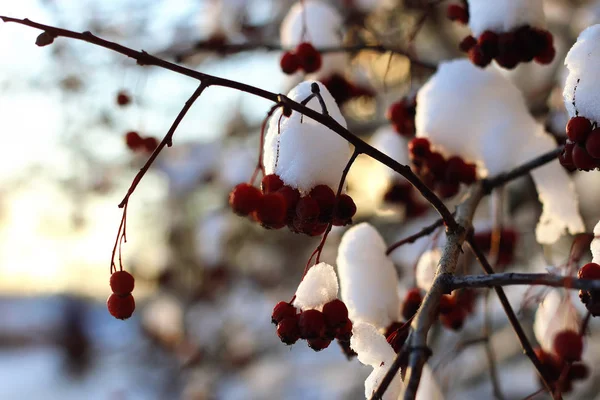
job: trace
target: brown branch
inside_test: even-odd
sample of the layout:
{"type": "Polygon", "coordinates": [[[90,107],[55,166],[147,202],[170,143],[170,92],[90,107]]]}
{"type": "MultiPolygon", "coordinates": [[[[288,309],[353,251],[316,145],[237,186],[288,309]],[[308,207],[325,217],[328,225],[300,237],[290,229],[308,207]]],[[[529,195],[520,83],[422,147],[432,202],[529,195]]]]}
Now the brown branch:
{"type": "Polygon", "coordinates": [[[317,112],[290,99],[285,96],[273,93],[253,86],[203,73],[163,60],[144,51],[137,51],[119,44],[102,39],[87,31],[80,33],[34,22],[27,19],[18,19],[4,16],[0,17],[5,22],[12,22],[42,30],[56,37],[66,37],[87,42],[102,47],[109,49],[137,60],[139,65],[154,65],[201,81],[204,86],[219,86],[226,87],[251,94],[271,101],[275,103],[280,103],[320,123],[333,131],[353,145],[357,151],[367,155],[397,172],[410,182],[439,213],[448,229],[452,231],[457,228],[455,221],[450,212],[438,196],[430,189],[414,174],[409,166],[401,164],[368,144],[350,132],[331,117],[317,112]]]}
{"type": "MultiPolygon", "coordinates": [[[[500,286],[495,286],[494,289],[496,292],[503,308],[520,342],[524,352],[533,364],[547,391],[552,394],[554,399],[561,399],[560,395],[556,396],[553,392],[550,384],[543,367],[523,329],[502,287],[500,286]]],[[[474,254],[484,270],[488,274],[494,274],[494,271],[484,254],[474,241],[472,235],[468,239],[468,243],[474,254]]]]}
{"type": "Polygon", "coordinates": [[[505,273],[498,273],[486,275],[454,276],[448,286],[453,290],[461,288],[489,288],[501,286],[522,285],[537,285],[577,290],[600,291],[600,280],[579,279],[568,276],[564,276],[547,273],[524,273],[509,272],[505,273]]]}
{"type": "Polygon", "coordinates": [[[443,219],[438,219],[433,223],[423,228],[418,232],[414,234],[404,238],[393,244],[389,246],[386,251],[386,255],[390,255],[393,251],[405,244],[413,243],[420,238],[429,235],[434,232],[437,228],[441,227],[444,223],[443,219]]]}

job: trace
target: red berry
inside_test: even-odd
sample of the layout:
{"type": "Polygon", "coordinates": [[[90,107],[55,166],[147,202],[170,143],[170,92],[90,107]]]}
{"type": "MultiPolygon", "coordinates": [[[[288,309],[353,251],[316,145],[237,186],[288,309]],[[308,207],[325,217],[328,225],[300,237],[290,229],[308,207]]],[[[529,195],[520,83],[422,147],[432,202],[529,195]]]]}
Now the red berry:
{"type": "Polygon", "coordinates": [[[592,130],[592,125],[590,121],[586,118],[581,116],[577,116],[570,119],[567,124],[566,129],[566,133],[570,140],[576,143],[583,143],[592,130]]]}
{"type": "Polygon", "coordinates": [[[439,310],[440,314],[447,314],[449,313],[457,306],[455,297],[454,296],[446,295],[442,295],[440,299],[439,306],[439,310]]]}
{"type": "Polygon", "coordinates": [[[530,26],[526,25],[519,28],[515,31],[515,41],[516,51],[519,57],[522,62],[531,62],[538,53],[539,55],[540,49],[537,38],[537,34],[530,26]]]}
{"type": "Polygon", "coordinates": [[[456,156],[452,156],[446,161],[445,176],[445,181],[449,183],[457,183],[462,181],[461,176],[462,171],[466,168],[466,164],[461,157],[456,156]]]}
{"type": "Polygon", "coordinates": [[[446,14],[448,19],[452,21],[456,21],[462,24],[467,24],[469,21],[469,14],[467,9],[459,5],[455,4],[450,4],[447,8],[447,12],[446,14]]]}
{"type": "Polygon", "coordinates": [[[462,308],[464,310],[468,313],[472,313],[475,305],[477,294],[474,290],[466,288],[459,291],[454,292],[454,296],[456,297],[456,302],[458,307],[462,308]]]}
{"type": "Polygon", "coordinates": [[[281,301],[274,307],[271,320],[273,324],[277,324],[286,318],[294,318],[296,315],[296,308],[292,305],[286,302],[281,301]]]}
{"type": "Polygon", "coordinates": [[[118,319],[124,320],[129,318],[133,313],[135,309],[135,300],[131,294],[127,294],[123,296],[112,293],[107,301],[107,307],[110,314],[114,317],[118,319]]]}
{"type": "Polygon", "coordinates": [[[282,56],[280,60],[280,65],[283,72],[288,75],[293,74],[299,69],[300,65],[300,61],[297,55],[291,52],[285,52],[282,56]]]}
{"type": "Polygon", "coordinates": [[[439,182],[436,186],[436,191],[437,191],[441,198],[446,199],[452,198],[454,196],[459,192],[460,186],[458,182],[451,182],[453,183],[445,182],[439,182]]]}
{"type": "Polygon", "coordinates": [[[564,330],[556,334],[553,343],[553,349],[556,355],[563,360],[570,362],[578,361],[581,360],[583,349],[583,341],[581,335],[574,331],[570,330],[564,330]]]}
{"type": "Polygon", "coordinates": [[[330,187],[326,185],[319,185],[310,190],[310,196],[317,201],[320,211],[320,220],[329,220],[333,211],[335,204],[336,195],[330,187]]]}
{"type": "Polygon", "coordinates": [[[345,325],[345,324],[348,319],[348,310],[344,302],[338,299],[336,299],[324,305],[323,309],[323,313],[327,327],[331,329],[336,329],[345,325]]]}
{"type": "Polygon", "coordinates": [[[296,206],[296,214],[301,221],[309,221],[316,220],[319,216],[321,211],[318,203],[316,199],[309,195],[300,198],[296,206]]]}
{"type": "Polygon", "coordinates": [[[552,46],[546,48],[535,56],[535,61],[539,63],[539,64],[546,65],[550,64],[553,60],[556,54],[556,49],[552,46]]]}
{"type": "Polygon", "coordinates": [[[447,328],[457,331],[461,329],[463,325],[466,318],[466,314],[465,310],[459,307],[455,307],[448,313],[440,316],[440,323],[447,328]]]}
{"type": "Polygon", "coordinates": [[[597,167],[597,163],[595,159],[590,156],[587,152],[585,148],[579,145],[575,145],[573,148],[572,157],[573,163],[578,169],[586,171],[592,170],[597,167]]]}
{"type": "Polygon", "coordinates": [[[469,35],[462,40],[459,45],[459,49],[464,52],[467,52],[477,44],[477,40],[473,36],[469,35]]]}
{"type": "Polygon", "coordinates": [[[476,165],[472,163],[464,163],[462,168],[459,174],[460,180],[462,182],[468,185],[474,183],[477,179],[476,165]]]}
{"type": "Polygon", "coordinates": [[[117,271],[112,274],[109,281],[112,292],[118,295],[124,295],[128,294],[132,292],[134,288],[134,278],[131,274],[126,271],[117,271]]]}
{"type": "Polygon", "coordinates": [[[600,128],[595,128],[589,135],[586,140],[585,145],[586,150],[589,155],[596,159],[600,159],[600,128]]]}
{"type": "Polygon", "coordinates": [[[408,336],[409,332],[408,326],[406,327],[402,326],[394,331],[386,337],[387,342],[388,342],[396,353],[400,352],[408,336]]]}
{"type": "Polygon", "coordinates": [[[130,96],[124,91],[119,91],[116,98],[116,101],[119,106],[125,106],[129,104],[130,104],[131,100],[130,96]]]}
{"type": "Polygon", "coordinates": [[[595,263],[588,263],[583,266],[578,272],[578,278],[580,279],[584,279],[595,280],[600,279],[600,265],[595,263]]]}
{"type": "Polygon", "coordinates": [[[402,316],[407,320],[411,318],[415,315],[418,310],[420,306],[422,301],[422,297],[419,288],[413,288],[407,292],[402,305],[402,316]]]}
{"type": "Polygon", "coordinates": [[[295,317],[284,318],[284,319],[278,323],[277,328],[277,334],[281,341],[287,345],[291,345],[295,343],[300,337],[300,332],[298,324],[298,319],[295,317]]]}
{"type": "Polygon", "coordinates": [[[287,215],[291,215],[295,214],[295,210],[298,202],[300,198],[300,193],[298,189],[294,189],[289,186],[284,186],[277,191],[285,198],[287,207],[287,215]]]}
{"type": "Polygon", "coordinates": [[[307,42],[303,42],[298,45],[296,49],[296,54],[299,60],[299,63],[302,69],[307,73],[312,73],[318,71],[321,67],[322,63],[322,59],[321,55],[311,44],[307,42]]]}
{"type": "Polygon", "coordinates": [[[155,151],[159,144],[159,141],[154,137],[147,137],[143,139],[143,145],[145,150],[149,153],[151,153],[155,151]]]}
{"type": "Polygon", "coordinates": [[[333,223],[338,226],[345,225],[350,223],[352,218],[356,214],[357,208],[353,200],[349,195],[345,194],[341,194],[338,199],[336,210],[333,223]]]}
{"type": "Polygon", "coordinates": [[[322,350],[328,347],[330,344],[332,340],[328,338],[315,338],[311,339],[308,339],[307,341],[310,348],[317,352],[322,350]]]}
{"type": "Polygon", "coordinates": [[[415,138],[410,141],[408,145],[408,149],[412,157],[419,159],[427,158],[431,153],[429,140],[425,138],[415,138]]]}
{"type": "Polygon", "coordinates": [[[432,152],[426,160],[426,164],[428,168],[432,173],[437,180],[443,180],[444,178],[446,167],[446,161],[444,157],[440,153],[436,152],[432,152]]]}
{"type": "Polygon", "coordinates": [[[263,226],[269,229],[278,229],[286,225],[285,224],[287,213],[287,205],[284,197],[280,192],[264,194],[256,209],[256,218],[263,226]]]}
{"type": "Polygon", "coordinates": [[[399,123],[404,120],[407,116],[406,108],[404,101],[399,101],[392,104],[388,109],[386,113],[386,118],[390,121],[394,123],[399,123]]]}
{"type": "Polygon", "coordinates": [[[498,46],[499,40],[498,35],[494,32],[486,30],[480,36],[477,43],[484,55],[492,60],[498,53],[498,46]]]}
{"type": "Polygon", "coordinates": [[[310,236],[319,236],[325,232],[327,228],[328,224],[327,223],[311,222],[304,222],[302,232],[310,236]]]}
{"type": "Polygon", "coordinates": [[[559,160],[561,164],[565,167],[574,167],[572,156],[573,148],[575,144],[574,143],[567,140],[567,141],[562,152],[559,156],[559,160]]]}
{"type": "Polygon", "coordinates": [[[323,337],[325,332],[325,319],[323,313],[314,309],[306,310],[301,313],[298,320],[298,325],[300,329],[300,337],[306,339],[314,339],[323,337]]]}
{"type": "Polygon", "coordinates": [[[280,177],[275,174],[270,174],[264,176],[261,183],[261,187],[264,194],[275,192],[282,188],[284,184],[280,177]]]}
{"type": "Polygon", "coordinates": [[[586,380],[589,375],[589,369],[585,364],[581,363],[574,363],[571,367],[568,374],[568,378],[574,380],[586,380]]]}
{"type": "Polygon", "coordinates": [[[229,196],[229,203],[234,213],[242,216],[246,216],[257,210],[262,198],[262,194],[259,189],[252,186],[246,183],[240,183],[231,192],[229,196]]]}
{"type": "Polygon", "coordinates": [[[477,66],[483,68],[490,64],[492,60],[492,57],[485,53],[483,49],[478,45],[474,45],[468,52],[468,56],[472,63],[477,66]]]}
{"type": "Polygon", "coordinates": [[[144,141],[138,133],[138,132],[134,131],[130,131],[125,134],[125,141],[128,148],[133,151],[137,151],[138,150],[144,146],[144,141]]]}
{"type": "Polygon", "coordinates": [[[345,323],[342,327],[338,329],[336,336],[337,339],[341,341],[349,341],[352,335],[352,329],[353,325],[350,319],[347,319],[345,323]]]}
{"type": "Polygon", "coordinates": [[[533,350],[542,365],[542,370],[545,376],[552,382],[556,381],[560,376],[562,369],[561,362],[553,354],[545,352],[542,348],[537,348],[533,350]]]}

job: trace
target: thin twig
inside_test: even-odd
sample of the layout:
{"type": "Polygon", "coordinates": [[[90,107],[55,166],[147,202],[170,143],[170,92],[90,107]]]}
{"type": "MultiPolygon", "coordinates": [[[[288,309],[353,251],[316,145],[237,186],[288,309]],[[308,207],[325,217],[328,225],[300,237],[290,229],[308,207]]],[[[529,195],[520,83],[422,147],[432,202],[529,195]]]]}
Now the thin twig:
{"type": "Polygon", "coordinates": [[[499,273],[484,275],[454,276],[449,283],[449,287],[453,290],[464,288],[487,288],[503,286],[522,285],[536,285],[569,289],[575,290],[600,291],[600,280],[579,279],[568,276],[557,275],[548,273],[527,273],[507,272],[505,273],[499,273]]]}
{"type": "Polygon", "coordinates": [[[428,235],[434,232],[437,228],[441,227],[444,223],[443,219],[438,219],[433,223],[421,229],[421,231],[402,239],[395,243],[389,246],[386,251],[386,255],[388,255],[398,248],[406,244],[414,242],[420,238],[428,235]]]}

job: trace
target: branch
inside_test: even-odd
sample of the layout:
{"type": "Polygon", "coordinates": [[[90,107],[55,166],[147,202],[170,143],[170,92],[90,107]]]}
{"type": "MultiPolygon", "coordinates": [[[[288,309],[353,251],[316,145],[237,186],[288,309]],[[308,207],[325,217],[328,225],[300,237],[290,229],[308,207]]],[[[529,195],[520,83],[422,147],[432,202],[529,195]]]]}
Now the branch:
{"type": "Polygon", "coordinates": [[[438,219],[433,223],[423,228],[418,232],[414,234],[404,238],[393,244],[389,246],[386,251],[386,255],[390,255],[393,251],[405,244],[412,243],[420,238],[428,235],[434,232],[438,228],[444,224],[444,222],[442,219],[438,219]]]}
{"type": "Polygon", "coordinates": [[[358,152],[365,154],[394,170],[410,182],[436,210],[443,219],[446,226],[451,232],[457,228],[456,224],[452,215],[445,205],[434,192],[430,189],[414,174],[409,166],[401,164],[368,144],[350,132],[331,117],[317,112],[292,100],[285,96],[276,94],[250,85],[206,74],[163,60],[144,51],[137,51],[113,42],[102,39],[87,31],[80,33],[34,22],[27,19],[18,19],[4,16],[0,17],[5,22],[12,22],[42,30],[55,37],[66,37],[87,42],[102,47],[109,49],[134,59],[141,65],[154,65],[199,80],[207,87],[212,85],[226,87],[251,94],[271,101],[275,103],[280,103],[315,120],[333,131],[353,145],[358,152]]]}
{"type": "Polygon", "coordinates": [[[579,279],[568,276],[564,276],[547,273],[523,273],[510,272],[506,273],[498,273],[486,275],[454,276],[448,286],[453,290],[463,288],[487,288],[517,285],[539,285],[553,287],[558,287],[575,290],[600,291],[600,280],[579,279]]]}

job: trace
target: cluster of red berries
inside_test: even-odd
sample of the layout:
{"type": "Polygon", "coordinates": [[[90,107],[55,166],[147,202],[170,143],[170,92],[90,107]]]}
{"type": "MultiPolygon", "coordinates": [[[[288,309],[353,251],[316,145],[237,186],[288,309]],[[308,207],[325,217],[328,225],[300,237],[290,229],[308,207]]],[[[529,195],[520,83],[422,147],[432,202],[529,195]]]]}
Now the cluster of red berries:
{"type": "MultiPolygon", "coordinates": [[[[500,233],[500,238],[498,258],[495,263],[499,266],[505,266],[511,264],[513,260],[518,237],[518,233],[514,229],[508,228],[503,228],[500,233]]],[[[480,232],[476,232],[472,237],[477,245],[484,253],[488,253],[491,249],[492,243],[492,231],[484,231],[480,232]]]]}
{"type": "Polygon", "coordinates": [[[154,137],[144,137],[140,136],[138,132],[134,131],[130,131],[125,134],[125,142],[128,148],[132,151],[137,152],[142,152],[140,151],[151,153],[157,148],[159,144],[158,140],[154,137]]]}
{"type": "Polygon", "coordinates": [[[525,25],[513,31],[504,33],[498,33],[488,30],[482,33],[477,40],[472,36],[468,36],[460,43],[459,47],[462,51],[467,52],[472,63],[482,68],[488,66],[493,59],[502,67],[508,69],[513,69],[521,62],[530,62],[534,60],[540,64],[550,64],[554,58],[556,53],[553,43],[553,36],[549,31],[525,25]]]}
{"type": "Polygon", "coordinates": [[[408,146],[410,158],[415,168],[415,171],[428,186],[433,189],[443,198],[450,198],[457,194],[460,187],[460,183],[471,184],[477,179],[476,172],[476,165],[472,163],[468,163],[458,156],[453,156],[447,159],[439,152],[432,151],[429,140],[425,138],[415,138],[410,141],[408,146]]]}
{"type": "Polygon", "coordinates": [[[131,102],[131,97],[126,91],[122,90],[117,93],[116,100],[117,105],[121,106],[121,107],[129,105],[131,102]]]}
{"type": "MultiPolygon", "coordinates": [[[[579,296],[582,302],[586,307],[591,314],[595,317],[600,315],[600,292],[596,291],[579,290],[579,296]]],[[[583,266],[578,272],[578,279],[600,280],[600,265],[595,263],[588,263],[583,266]]]]}
{"type": "Polygon", "coordinates": [[[296,47],[295,51],[288,51],[283,54],[280,63],[281,68],[284,73],[289,75],[295,73],[300,69],[307,73],[313,73],[319,70],[322,64],[322,56],[315,48],[313,45],[307,42],[302,42],[296,47]]]}
{"type": "Polygon", "coordinates": [[[341,75],[337,74],[334,74],[321,80],[321,82],[328,90],[339,106],[341,106],[351,100],[360,97],[373,97],[376,95],[373,91],[363,87],[358,86],[349,81],[341,75]]]}
{"type": "MultiPolygon", "coordinates": [[[[439,315],[441,323],[446,327],[455,331],[461,329],[467,316],[473,312],[476,298],[476,292],[470,289],[463,289],[452,292],[454,293],[450,295],[442,295],[439,306],[439,315]]],[[[419,288],[413,288],[407,292],[402,304],[402,317],[409,321],[416,313],[420,306],[423,299],[421,292],[419,288]]]]}
{"type": "Polygon", "coordinates": [[[583,349],[583,341],[581,335],[575,331],[569,330],[563,330],[556,334],[553,343],[553,353],[547,352],[540,348],[535,349],[535,352],[542,365],[542,370],[551,385],[555,386],[559,385],[558,389],[563,393],[571,392],[574,381],[587,379],[589,372],[588,367],[581,360],[583,349]],[[563,375],[565,368],[569,368],[567,374],[563,375]]]}
{"type": "Polygon", "coordinates": [[[600,129],[597,125],[586,118],[581,116],[577,116],[570,119],[566,127],[567,139],[563,152],[559,157],[561,165],[568,169],[577,169],[585,171],[593,170],[600,167],[600,129]]]}
{"type": "Polygon", "coordinates": [[[415,134],[416,99],[416,98],[404,98],[399,101],[392,104],[387,110],[386,117],[392,124],[396,131],[403,136],[409,137],[413,137],[415,134]]]}
{"type": "Polygon", "coordinates": [[[449,20],[453,21],[458,22],[464,25],[468,24],[469,20],[469,12],[468,8],[457,4],[449,4],[446,10],[446,15],[449,20]]]}
{"type": "Polygon", "coordinates": [[[300,312],[292,305],[286,302],[280,302],[274,307],[272,317],[272,323],[277,325],[277,334],[281,341],[288,345],[292,345],[299,339],[304,339],[308,342],[308,346],[314,350],[319,351],[327,348],[333,339],[337,339],[341,342],[349,342],[352,334],[352,323],[348,317],[348,311],[346,306],[343,301],[336,299],[324,305],[322,311],[314,309],[305,310],[300,312]]]}
{"type": "Polygon", "coordinates": [[[135,300],[131,293],[134,288],[134,277],[126,271],[121,270],[113,273],[110,278],[110,286],[113,293],[109,297],[107,301],[107,307],[110,314],[115,318],[123,320],[128,319],[133,313],[135,309],[135,300]]]}
{"type": "Polygon", "coordinates": [[[390,204],[399,204],[404,205],[405,215],[406,218],[417,217],[422,215],[430,208],[427,204],[419,200],[416,190],[412,185],[405,181],[403,182],[397,181],[390,185],[384,195],[383,201],[390,204]]]}
{"type": "Polygon", "coordinates": [[[338,198],[328,185],[317,185],[306,195],[302,197],[298,190],[284,184],[282,180],[275,174],[265,175],[261,182],[262,191],[246,182],[238,185],[230,192],[229,203],[235,213],[242,216],[250,215],[263,226],[268,229],[279,229],[287,225],[292,232],[306,234],[310,236],[318,236],[324,233],[329,223],[338,226],[350,224],[356,211],[356,205],[350,196],[342,193],[338,198]]]}

